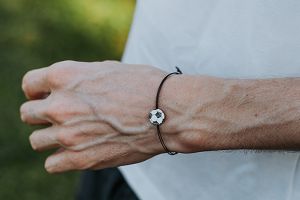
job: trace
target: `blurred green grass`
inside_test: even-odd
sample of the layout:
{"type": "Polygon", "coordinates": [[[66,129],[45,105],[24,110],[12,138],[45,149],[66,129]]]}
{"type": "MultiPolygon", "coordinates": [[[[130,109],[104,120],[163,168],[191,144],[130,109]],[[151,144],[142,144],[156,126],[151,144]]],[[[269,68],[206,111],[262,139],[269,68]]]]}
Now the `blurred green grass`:
{"type": "Polygon", "coordinates": [[[36,0],[0,0],[0,107],[1,111],[0,118],[0,199],[28,199],[32,200],[39,199],[73,199],[79,174],[75,172],[57,175],[48,175],[43,168],[43,161],[49,153],[37,153],[32,151],[27,138],[34,128],[22,124],[19,118],[19,107],[25,100],[20,87],[22,77],[26,71],[35,68],[43,67],[62,60],[72,60],[91,61],[111,59],[120,60],[130,25],[135,2],[131,0],[52,0],[45,1],[36,0]]]}

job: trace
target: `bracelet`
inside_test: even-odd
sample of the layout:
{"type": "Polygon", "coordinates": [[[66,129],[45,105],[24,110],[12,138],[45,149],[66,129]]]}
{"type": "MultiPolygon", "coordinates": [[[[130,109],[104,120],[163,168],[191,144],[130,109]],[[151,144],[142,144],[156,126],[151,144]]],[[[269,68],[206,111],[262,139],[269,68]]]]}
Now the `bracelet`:
{"type": "Polygon", "coordinates": [[[169,155],[174,155],[178,153],[174,151],[170,151],[165,144],[160,131],[160,125],[164,122],[165,116],[164,112],[160,109],[159,108],[159,95],[164,82],[166,81],[166,79],[172,75],[177,74],[182,74],[182,71],[177,67],[175,67],[177,71],[175,72],[170,73],[164,77],[159,86],[158,89],[156,97],[156,105],[155,109],[150,112],[149,115],[149,119],[151,123],[157,127],[157,134],[162,145],[164,149],[169,155]]]}

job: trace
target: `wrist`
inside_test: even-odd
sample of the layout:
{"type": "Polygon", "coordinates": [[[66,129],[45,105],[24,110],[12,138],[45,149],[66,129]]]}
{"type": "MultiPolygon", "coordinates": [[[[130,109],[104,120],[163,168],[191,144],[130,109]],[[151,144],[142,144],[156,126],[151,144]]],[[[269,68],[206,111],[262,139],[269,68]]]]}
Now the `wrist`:
{"type": "Polygon", "coordinates": [[[180,75],[182,76],[173,77],[168,80],[162,93],[160,106],[164,109],[167,117],[165,122],[162,126],[162,132],[167,144],[171,150],[185,153],[190,152],[194,152],[214,150],[225,149],[230,148],[231,142],[227,139],[231,138],[223,134],[224,129],[233,131],[230,123],[226,125],[226,119],[219,115],[225,115],[228,113],[222,113],[222,101],[224,97],[224,90],[227,86],[227,82],[225,79],[196,75],[180,75]]]}
{"type": "Polygon", "coordinates": [[[161,131],[164,139],[171,151],[186,152],[193,152],[200,151],[200,148],[204,148],[200,141],[204,140],[204,135],[200,129],[197,117],[199,113],[196,113],[204,98],[207,98],[207,95],[214,95],[211,90],[213,82],[217,82],[215,78],[200,76],[188,75],[184,74],[179,76],[173,76],[169,78],[162,89],[160,99],[160,106],[166,114],[166,118],[164,124],[161,125],[161,131]]]}

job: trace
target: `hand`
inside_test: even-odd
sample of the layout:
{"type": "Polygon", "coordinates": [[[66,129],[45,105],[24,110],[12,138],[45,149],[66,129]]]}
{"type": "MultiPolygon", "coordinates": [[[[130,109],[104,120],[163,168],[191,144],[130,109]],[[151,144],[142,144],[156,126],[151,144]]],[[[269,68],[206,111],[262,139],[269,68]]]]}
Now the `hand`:
{"type": "MultiPolygon", "coordinates": [[[[148,121],[148,113],[155,107],[155,97],[158,85],[167,73],[154,67],[141,65],[130,65],[112,61],[88,63],[70,61],[58,62],[52,66],[31,71],[24,76],[22,86],[25,94],[29,101],[23,104],[20,109],[22,121],[32,125],[46,124],[50,127],[34,131],[30,137],[30,142],[33,149],[39,151],[55,148],[59,150],[47,158],[45,165],[46,170],[51,173],[85,169],[98,169],[123,165],[140,162],[150,158],[164,151],[157,137],[156,128],[148,121]]],[[[161,129],[165,140],[170,150],[179,151],[180,146],[176,137],[176,123],[166,120],[161,129]]],[[[162,90],[161,104],[167,104],[168,94],[172,94],[170,85],[175,82],[170,80],[166,85],[169,89],[162,90]]],[[[172,110],[165,111],[166,115],[173,115],[172,110]]]]}

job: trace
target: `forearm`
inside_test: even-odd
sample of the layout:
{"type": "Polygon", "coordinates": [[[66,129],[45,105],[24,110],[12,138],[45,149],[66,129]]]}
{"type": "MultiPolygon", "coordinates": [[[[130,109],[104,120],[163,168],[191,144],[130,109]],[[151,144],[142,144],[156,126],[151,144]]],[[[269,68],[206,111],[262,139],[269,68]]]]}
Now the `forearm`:
{"type": "Polygon", "coordinates": [[[166,95],[162,96],[162,108],[166,107],[167,116],[170,117],[165,126],[165,131],[176,132],[178,137],[173,143],[171,138],[166,138],[171,142],[173,146],[183,152],[194,152],[212,150],[237,149],[291,149],[296,150],[300,148],[300,78],[288,78],[252,80],[234,79],[223,79],[210,77],[185,75],[180,78],[176,77],[169,80],[169,84],[165,90],[166,95]]]}

